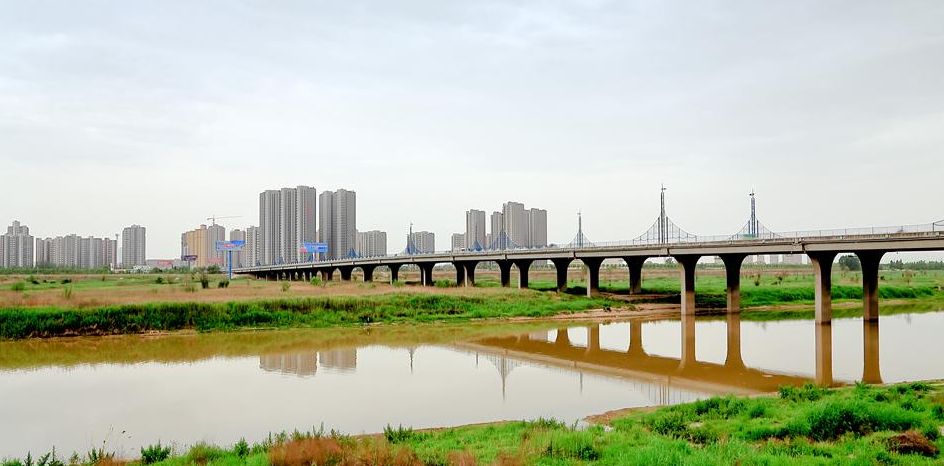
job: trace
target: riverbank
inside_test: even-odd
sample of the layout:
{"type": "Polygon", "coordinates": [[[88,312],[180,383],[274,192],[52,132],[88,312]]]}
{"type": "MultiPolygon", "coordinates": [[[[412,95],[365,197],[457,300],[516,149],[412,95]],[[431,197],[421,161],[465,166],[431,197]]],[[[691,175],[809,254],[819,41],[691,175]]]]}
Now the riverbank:
{"type": "MultiPolygon", "coordinates": [[[[928,465],[941,463],[944,446],[944,382],[874,386],[860,385],[837,389],[824,389],[811,386],[781,389],[777,395],[766,397],[718,397],[664,408],[629,411],[601,418],[602,423],[580,428],[545,419],[419,431],[401,427],[388,427],[382,434],[354,437],[328,432],[317,432],[271,435],[266,440],[252,445],[242,440],[229,448],[201,444],[178,450],[158,444],[145,448],[132,463],[178,466],[189,465],[249,465],[298,466],[313,464],[470,465],[553,464],[557,465],[606,464],[672,465],[679,464],[880,464],[928,465]]],[[[71,459],[73,464],[117,465],[128,463],[101,448],[71,459]]],[[[26,466],[27,460],[5,460],[3,466],[26,466]]]]}

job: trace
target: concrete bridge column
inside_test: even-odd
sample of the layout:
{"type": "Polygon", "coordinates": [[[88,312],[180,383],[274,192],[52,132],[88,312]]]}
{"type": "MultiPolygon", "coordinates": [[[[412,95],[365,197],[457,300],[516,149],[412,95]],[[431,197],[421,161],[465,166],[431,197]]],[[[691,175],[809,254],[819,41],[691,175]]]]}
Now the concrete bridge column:
{"type": "Polygon", "coordinates": [[[862,381],[871,384],[883,384],[880,367],[879,324],[877,321],[864,320],[863,324],[863,340],[864,344],[863,361],[863,372],[862,381]]]}
{"type": "Polygon", "coordinates": [[[681,315],[694,315],[696,310],[695,299],[695,284],[696,266],[700,256],[694,255],[688,255],[684,256],[676,256],[675,258],[682,268],[681,275],[681,315]]]}
{"type": "Polygon", "coordinates": [[[832,363],[832,334],[831,323],[827,322],[815,324],[815,333],[816,359],[815,364],[816,368],[815,375],[815,382],[819,385],[828,387],[833,385],[832,363]]]}
{"type": "Polygon", "coordinates": [[[343,281],[351,281],[352,277],[353,267],[349,266],[344,266],[346,267],[339,267],[342,282],[343,281]]]}
{"type": "Polygon", "coordinates": [[[334,269],[332,268],[327,268],[329,269],[325,269],[321,270],[322,280],[324,282],[328,282],[333,280],[334,273],[334,269]]]}
{"type": "Polygon", "coordinates": [[[419,265],[421,272],[421,282],[423,286],[434,286],[433,275],[433,270],[435,266],[435,263],[424,263],[419,265]]]}
{"type": "Polygon", "coordinates": [[[373,282],[373,276],[376,266],[372,265],[365,265],[361,266],[364,276],[364,282],[373,282]]]}
{"type": "Polygon", "coordinates": [[[528,288],[529,284],[529,270],[533,260],[519,260],[514,262],[514,264],[517,268],[519,272],[518,289],[524,289],[528,288]]]}
{"type": "Polygon", "coordinates": [[[475,283],[475,270],[478,262],[471,261],[473,262],[466,262],[462,263],[465,275],[465,286],[470,287],[474,287],[475,283]]]}
{"type": "Polygon", "coordinates": [[[511,267],[512,263],[510,261],[502,260],[497,262],[500,272],[500,281],[502,287],[510,287],[510,275],[511,267]]]}
{"type": "Polygon", "coordinates": [[[638,319],[634,319],[629,322],[630,326],[630,338],[627,353],[631,355],[641,355],[645,354],[642,338],[642,321],[638,319]]]}
{"type": "Polygon", "coordinates": [[[743,254],[732,254],[719,256],[724,264],[726,273],[726,281],[727,309],[728,313],[736,313],[740,311],[741,296],[740,277],[741,267],[746,256],[743,254]]]}
{"type": "Polygon", "coordinates": [[[815,307],[815,319],[817,323],[822,324],[831,322],[832,313],[831,300],[831,273],[833,262],[837,254],[836,252],[818,252],[814,253],[807,253],[814,269],[815,307]]]}
{"type": "Polygon", "coordinates": [[[741,350],[741,336],[740,332],[741,328],[741,315],[737,312],[729,312],[727,315],[727,320],[726,324],[727,328],[727,343],[725,365],[726,367],[743,368],[744,366],[741,350]]]}
{"type": "Polygon", "coordinates": [[[573,259],[566,258],[568,259],[552,259],[552,263],[554,264],[556,270],[557,286],[557,291],[562,292],[566,291],[568,281],[567,276],[568,268],[573,259]]]}
{"type": "Polygon", "coordinates": [[[637,295],[642,293],[642,269],[647,257],[627,257],[623,259],[627,264],[629,275],[629,295],[637,295]]]}
{"type": "Polygon", "coordinates": [[[388,266],[390,273],[390,283],[392,284],[398,281],[398,277],[400,269],[403,266],[399,264],[392,264],[388,266]]]}
{"type": "Polygon", "coordinates": [[[464,286],[465,282],[465,271],[464,267],[461,263],[455,262],[453,263],[456,273],[456,282],[458,287],[464,286]]]}
{"type": "Polygon", "coordinates": [[[587,277],[586,286],[587,296],[591,297],[599,295],[599,278],[600,268],[603,261],[603,258],[581,258],[587,269],[587,277]]]}
{"type": "Polygon", "coordinates": [[[879,267],[880,261],[885,252],[881,251],[857,252],[856,254],[860,261],[862,269],[863,285],[863,305],[864,309],[863,318],[866,321],[877,321],[879,318],[879,294],[878,290],[879,282],[879,267]]]}
{"type": "Polygon", "coordinates": [[[683,313],[681,317],[681,360],[679,370],[683,370],[688,366],[693,365],[697,362],[696,353],[696,317],[692,314],[685,314],[683,313]]]}

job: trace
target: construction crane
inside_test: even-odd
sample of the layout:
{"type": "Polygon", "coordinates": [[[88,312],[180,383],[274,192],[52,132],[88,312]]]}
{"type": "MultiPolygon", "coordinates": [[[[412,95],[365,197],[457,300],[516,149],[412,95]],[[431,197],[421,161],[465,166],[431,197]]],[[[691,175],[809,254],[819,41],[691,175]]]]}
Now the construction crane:
{"type": "Polygon", "coordinates": [[[206,220],[210,220],[212,221],[212,225],[216,225],[216,221],[219,219],[235,218],[239,218],[243,216],[219,216],[213,215],[211,216],[206,218],[206,220]]]}

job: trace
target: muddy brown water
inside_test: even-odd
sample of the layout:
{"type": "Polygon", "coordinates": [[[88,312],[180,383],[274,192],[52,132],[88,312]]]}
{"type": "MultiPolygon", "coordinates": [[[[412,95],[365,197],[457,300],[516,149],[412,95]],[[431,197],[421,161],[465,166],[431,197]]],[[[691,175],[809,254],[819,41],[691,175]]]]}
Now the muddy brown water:
{"type": "Polygon", "coordinates": [[[83,453],[102,446],[125,457],[137,457],[139,447],[159,441],[182,448],[202,441],[228,446],[241,438],[259,442],[271,432],[333,428],[348,434],[379,432],[388,424],[421,428],[552,416],[569,422],[614,409],[680,403],[719,394],[756,394],[774,391],[779,386],[814,382],[835,386],[860,381],[883,383],[944,378],[944,311],[882,315],[879,324],[864,324],[860,318],[839,318],[824,328],[809,320],[752,321],[748,315],[659,320],[499,323],[358,329],[301,330],[56,339],[0,343],[0,458],[45,452],[54,446],[60,454],[83,453]]]}

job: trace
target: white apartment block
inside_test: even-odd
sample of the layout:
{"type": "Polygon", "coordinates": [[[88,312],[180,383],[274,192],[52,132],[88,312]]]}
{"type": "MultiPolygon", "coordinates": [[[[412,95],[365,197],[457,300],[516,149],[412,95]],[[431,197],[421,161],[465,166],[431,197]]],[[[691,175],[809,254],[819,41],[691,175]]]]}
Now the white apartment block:
{"type": "Polygon", "coordinates": [[[117,240],[107,238],[81,237],[74,234],[44,239],[37,238],[35,242],[35,262],[37,266],[77,269],[96,269],[107,268],[112,269],[117,268],[117,240]]]}
{"type": "Polygon", "coordinates": [[[414,250],[413,252],[420,254],[432,253],[436,251],[435,246],[435,234],[428,231],[420,231],[409,234],[407,240],[407,244],[413,246],[414,250]]]}
{"type": "Polygon", "coordinates": [[[381,257],[387,255],[387,236],[386,232],[375,230],[363,232],[357,232],[356,246],[355,251],[359,257],[381,257]]]}
{"type": "Polygon", "coordinates": [[[307,254],[302,247],[304,243],[317,241],[316,225],[317,221],[317,194],[315,188],[307,186],[298,186],[293,188],[288,187],[277,190],[266,190],[259,194],[259,238],[261,254],[260,263],[269,265],[274,264],[295,263],[307,260],[307,254]]]}
{"type": "Polygon", "coordinates": [[[319,206],[321,210],[318,228],[319,241],[328,245],[328,252],[321,259],[336,259],[346,257],[356,253],[357,240],[356,229],[356,192],[340,189],[336,191],[324,191],[319,197],[319,206]]]}
{"type": "Polygon", "coordinates": [[[466,230],[463,236],[465,243],[463,247],[468,250],[480,250],[488,248],[486,236],[486,215],[485,211],[472,209],[466,212],[466,230]]]}
{"type": "Polygon", "coordinates": [[[467,248],[466,234],[460,233],[453,233],[451,236],[451,251],[456,252],[468,249],[467,248]]]}
{"type": "Polygon", "coordinates": [[[136,224],[123,229],[122,233],[121,268],[130,269],[137,266],[146,266],[146,228],[136,224]]]}
{"type": "Polygon", "coordinates": [[[12,225],[7,228],[6,234],[0,236],[0,268],[26,268],[33,267],[34,263],[34,239],[29,233],[29,228],[18,221],[13,221],[12,225]]]}

